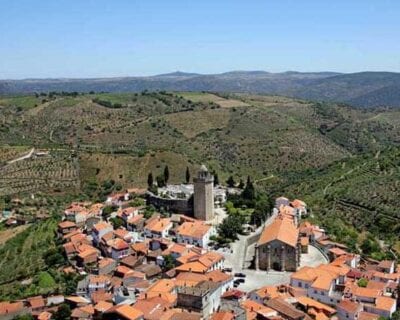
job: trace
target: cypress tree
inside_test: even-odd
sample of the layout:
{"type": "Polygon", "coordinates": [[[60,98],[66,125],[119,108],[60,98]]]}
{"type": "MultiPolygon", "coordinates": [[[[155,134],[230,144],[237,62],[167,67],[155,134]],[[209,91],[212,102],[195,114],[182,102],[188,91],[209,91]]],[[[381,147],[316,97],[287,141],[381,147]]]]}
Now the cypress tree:
{"type": "Polygon", "coordinates": [[[189,167],[187,167],[186,170],[186,178],[185,176],[186,180],[186,184],[188,184],[190,181],[190,174],[189,167]]]}
{"type": "Polygon", "coordinates": [[[164,169],[164,180],[165,184],[167,184],[169,179],[169,169],[167,164],[164,169]]]}
{"type": "Polygon", "coordinates": [[[151,189],[153,186],[154,181],[152,173],[150,172],[148,175],[147,183],[148,185],[148,189],[151,189]]]}

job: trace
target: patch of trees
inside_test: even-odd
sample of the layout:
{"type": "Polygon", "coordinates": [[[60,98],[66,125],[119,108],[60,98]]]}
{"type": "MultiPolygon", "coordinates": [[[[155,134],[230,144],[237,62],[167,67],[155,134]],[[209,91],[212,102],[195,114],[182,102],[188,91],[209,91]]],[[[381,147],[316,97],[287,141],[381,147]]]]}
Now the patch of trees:
{"type": "Polygon", "coordinates": [[[106,100],[102,100],[98,98],[94,98],[93,100],[92,98],[92,102],[108,108],[113,108],[115,109],[124,108],[127,106],[124,106],[120,103],[114,103],[110,101],[106,100]]]}

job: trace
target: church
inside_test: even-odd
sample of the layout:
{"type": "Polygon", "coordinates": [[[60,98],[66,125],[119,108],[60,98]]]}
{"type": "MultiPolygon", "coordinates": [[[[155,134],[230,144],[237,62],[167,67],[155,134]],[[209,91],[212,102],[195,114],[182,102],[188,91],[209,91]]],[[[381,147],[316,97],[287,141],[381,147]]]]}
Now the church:
{"type": "Polygon", "coordinates": [[[292,207],[282,205],[279,209],[279,213],[273,222],[265,227],[260,237],[256,246],[256,255],[255,257],[256,269],[266,270],[289,271],[296,271],[300,263],[301,248],[299,238],[299,230],[295,219],[296,215],[292,207]]]}

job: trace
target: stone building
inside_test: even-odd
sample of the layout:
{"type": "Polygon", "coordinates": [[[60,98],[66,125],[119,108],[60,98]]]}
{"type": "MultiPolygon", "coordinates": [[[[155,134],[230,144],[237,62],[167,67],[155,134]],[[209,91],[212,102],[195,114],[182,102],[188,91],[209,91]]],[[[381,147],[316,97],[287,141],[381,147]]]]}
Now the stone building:
{"type": "Polygon", "coordinates": [[[296,271],[300,263],[300,259],[301,251],[299,237],[299,230],[292,219],[280,213],[275,220],[269,225],[264,228],[256,247],[256,269],[268,270],[272,269],[280,271],[296,271]]]}
{"type": "Polygon", "coordinates": [[[214,187],[214,178],[203,164],[194,180],[194,184],[179,184],[175,185],[171,184],[157,189],[157,195],[147,190],[147,203],[153,205],[157,208],[172,212],[193,216],[200,220],[211,220],[214,216],[214,208],[223,206],[227,199],[228,189],[222,186],[218,186],[214,187]]]}
{"type": "Polygon", "coordinates": [[[221,299],[220,300],[221,293],[218,289],[220,288],[220,284],[216,282],[208,281],[203,281],[193,286],[185,286],[177,288],[177,306],[184,309],[200,313],[206,318],[218,309],[221,299]]]}
{"type": "Polygon", "coordinates": [[[212,220],[214,217],[214,197],[213,190],[214,178],[213,176],[204,165],[202,165],[196,177],[193,179],[194,183],[194,218],[201,220],[212,220]]]}

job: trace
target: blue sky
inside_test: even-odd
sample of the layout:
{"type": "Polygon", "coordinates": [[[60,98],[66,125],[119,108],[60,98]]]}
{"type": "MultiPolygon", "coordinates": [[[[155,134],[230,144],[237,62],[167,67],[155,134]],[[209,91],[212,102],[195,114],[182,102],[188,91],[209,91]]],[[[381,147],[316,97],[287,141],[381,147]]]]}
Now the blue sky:
{"type": "Polygon", "coordinates": [[[333,1],[315,0],[263,0],[259,1],[195,0],[191,1],[163,0],[67,0],[0,0],[0,79],[59,77],[103,77],[159,74],[178,70],[203,73],[216,73],[234,70],[262,70],[277,72],[290,70],[305,71],[329,71],[352,72],[368,70],[400,71],[400,1],[376,0],[337,0],[333,1]]]}

